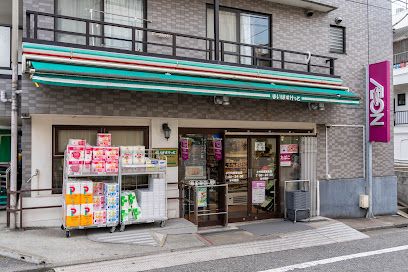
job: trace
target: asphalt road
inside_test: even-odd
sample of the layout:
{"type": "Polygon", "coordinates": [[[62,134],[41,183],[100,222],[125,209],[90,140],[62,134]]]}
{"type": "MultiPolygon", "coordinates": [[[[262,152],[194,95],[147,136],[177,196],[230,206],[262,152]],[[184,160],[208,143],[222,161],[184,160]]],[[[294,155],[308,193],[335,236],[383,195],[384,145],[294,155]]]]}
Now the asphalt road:
{"type": "Polygon", "coordinates": [[[408,228],[402,229],[394,229],[373,231],[365,233],[371,237],[366,239],[309,248],[277,252],[269,254],[254,255],[250,256],[217,260],[208,262],[185,265],[156,270],[150,270],[156,272],[192,272],[206,272],[239,271],[252,272],[265,271],[269,272],[300,271],[304,272],[327,271],[368,271],[372,272],[377,271],[408,271],[408,228]],[[358,254],[358,253],[371,252],[360,255],[377,254],[377,255],[366,256],[343,260],[347,256],[358,254]],[[302,269],[287,266],[298,264],[310,266],[302,269]],[[372,252],[379,250],[390,251],[391,248],[396,251],[387,253],[377,252],[372,252]],[[315,264],[318,261],[328,264],[315,264]],[[401,248],[394,249],[395,247],[406,246],[401,248]],[[332,257],[340,257],[335,259],[332,257]]]}

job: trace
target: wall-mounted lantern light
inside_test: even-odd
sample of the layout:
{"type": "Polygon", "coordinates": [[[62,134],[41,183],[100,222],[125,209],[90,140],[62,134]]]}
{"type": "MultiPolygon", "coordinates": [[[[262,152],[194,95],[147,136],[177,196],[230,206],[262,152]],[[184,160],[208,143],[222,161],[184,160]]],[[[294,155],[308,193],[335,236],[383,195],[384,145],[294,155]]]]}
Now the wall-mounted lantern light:
{"type": "Polygon", "coordinates": [[[169,123],[164,123],[163,125],[162,123],[162,128],[164,135],[164,137],[167,139],[165,140],[169,140],[171,132],[171,130],[168,124],[169,123]]]}

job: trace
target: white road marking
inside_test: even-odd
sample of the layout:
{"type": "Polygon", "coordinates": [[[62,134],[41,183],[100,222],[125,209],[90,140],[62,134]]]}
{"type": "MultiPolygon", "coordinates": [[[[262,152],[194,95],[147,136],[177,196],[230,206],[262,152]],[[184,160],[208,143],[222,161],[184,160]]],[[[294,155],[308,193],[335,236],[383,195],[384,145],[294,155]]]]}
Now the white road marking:
{"type": "Polygon", "coordinates": [[[337,262],[359,258],[367,257],[377,255],[385,254],[400,251],[408,250],[408,245],[403,245],[405,246],[401,246],[372,251],[363,252],[355,254],[341,256],[325,259],[307,262],[288,266],[267,270],[261,271],[258,272],[283,272],[292,271],[296,269],[303,269],[337,262]]]}

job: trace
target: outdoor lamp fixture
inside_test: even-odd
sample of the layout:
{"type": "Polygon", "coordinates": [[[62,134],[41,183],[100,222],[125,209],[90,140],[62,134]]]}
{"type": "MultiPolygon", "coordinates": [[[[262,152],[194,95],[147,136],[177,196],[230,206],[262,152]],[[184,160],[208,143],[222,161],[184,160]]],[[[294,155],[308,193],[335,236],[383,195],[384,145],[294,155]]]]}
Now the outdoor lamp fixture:
{"type": "Polygon", "coordinates": [[[219,105],[229,106],[230,105],[230,101],[228,96],[214,96],[214,104],[219,105]]]}
{"type": "Polygon", "coordinates": [[[164,123],[163,125],[162,123],[162,128],[164,135],[164,137],[167,139],[165,140],[169,140],[171,132],[171,130],[168,124],[169,123],[164,123]]]}

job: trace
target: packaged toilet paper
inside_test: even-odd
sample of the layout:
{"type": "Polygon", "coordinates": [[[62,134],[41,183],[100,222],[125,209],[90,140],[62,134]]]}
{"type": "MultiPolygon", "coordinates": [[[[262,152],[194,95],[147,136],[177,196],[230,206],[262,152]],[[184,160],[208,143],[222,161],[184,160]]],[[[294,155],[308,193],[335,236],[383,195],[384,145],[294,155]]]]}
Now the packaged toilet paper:
{"type": "Polygon", "coordinates": [[[105,148],[103,147],[92,147],[92,160],[97,161],[105,161],[106,159],[105,152],[105,148]]]}
{"type": "Polygon", "coordinates": [[[91,226],[93,223],[93,204],[81,204],[80,211],[80,226],[91,226]]]}
{"type": "Polygon", "coordinates": [[[68,141],[68,145],[73,146],[85,146],[86,144],[86,140],[82,139],[69,139],[68,141]]]}
{"type": "Polygon", "coordinates": [[[110,147],[111,145],[111,134],[105,133],[98,133],[97,136],[97,146],[102,147],[110,147]]]}
{"type": "Polygon", "coordinates": [[[64,187],[65,195],[65,202],[68,206],[70,204],[72,205],[76,205],[80,204],[80,203],[81,183],[77,181],[69,179],[65,184],[65,189],[64,187]]]}
{"type": "Polygon", "coordinates": [[[66,164],[67,171],[67,175],[70,176],[81,175],[83,171],[83,167],[84,163],[83,161],[67,161],[66,164]]]}
{"type": "Polygon", "coordinates": [[[103,210],[99,211],[94,211],[93,220],[93,224],[96,225],[105,225],[106,223],[107,218],[106,217],[106,210],[103,210]]]}
{"type": "Polygon", "coordinates": [[[94,211],[99,211],[104,210],[106,209],[105,202],[105,196],[101,195],[94,195],[93,198],[93,203],[94,211]]]}
{"type": "Polygon", "coordinates": [[[105,161],[93,160],[91,166],[91,172],[95,174],[105,174],[106,172],[106,165],[105,161]]]}
{"type": "Polygon", "coordinates": [[[103,196],[104,194],[104,183],[102,182],[94,182],[93,185],[93,190],[94,196],[103,196]]]}
{"type": "Polygon", "coordinates": [[[145,146],[135,146],[133,150],[133,156],[132,163],[135,165],[145,164],[145,160],[146,156],[145,151],[145,146]]]}
{"type": "Polygon", "coordinates": [[[65,217],[65,223],[66,227],[78,227],[80,224],[80,205],[68,205],[66,206],[65,217]]]}
{"type": "Polygon", "coordinates": [[[67,161],[70,162],[75,162],[84,161],[85,150],[85,146],[81,146],[67,145],[67,161]]]}
{"type": "Polygon", "coordinates": [[[88,203],[92,204],[93,202],[93,182],[91,181],[82,181],[81,184],[81,193],[80,198],[81,204],[88,204],[88,203]]]}

